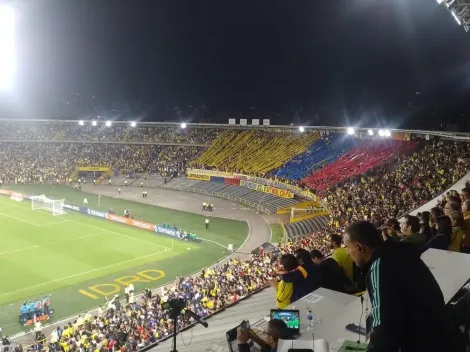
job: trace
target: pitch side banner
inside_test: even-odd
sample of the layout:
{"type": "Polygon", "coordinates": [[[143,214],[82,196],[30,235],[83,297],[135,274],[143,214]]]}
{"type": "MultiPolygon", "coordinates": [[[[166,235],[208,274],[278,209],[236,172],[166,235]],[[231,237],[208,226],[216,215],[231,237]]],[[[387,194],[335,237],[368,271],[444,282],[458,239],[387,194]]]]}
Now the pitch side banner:
{"type": "Polygon", "coordinates": [[[187,171],[188,175],[191,174],[204,175],[213,176],[228,177],[232,177],[233,174],[229,172],[225,172],[216,170],[193,169],[188,168],[187,171]]]}
{"type": "Polygon", "coordinates": [[[191,173],[189,174],[188,175],[189,180],[190,179],[206,181],[210,181],[211,177],[210,175],[203,174],[191,173]]]}
{"type": "Polygon", "coordinates": [[[272,194],[278,197],[282,198],[286,198],[290,199],[295,197],[293,193],[289,191],[276,188],[269,186],[248,181],[242,180],[241,179],[240,184],[241,186],[257,191],[272,194]]]}
{"type": "Polygon", "coordinates": [[[158,225],[154,225],[153,230],[157,233],[180,239],[182,239],[183,234],[179,231],[174,229],[165,227],[158,225]]]}
{"type": "Polygon", "coordinates": [[[309,191],[293,185],[276,180],[274,180],[257,177],[236,173],[232,173],[219,171],[215,170],[193,169],[187,169],[188,174],[206,175],[213,176],[217,176],[229,178],[234,178],[238,179],[252,182],[281,189],[287,190],[293,193],[304,197],[308,199],[318,201],[318,197],[316,195],[309,191]]]}
{"type": "Polygon", "coordinates": [[[88,172],[96,171],[97,172],[108,172],[110,169],[110,167],[77,167],[77,171],[88,172]]]}

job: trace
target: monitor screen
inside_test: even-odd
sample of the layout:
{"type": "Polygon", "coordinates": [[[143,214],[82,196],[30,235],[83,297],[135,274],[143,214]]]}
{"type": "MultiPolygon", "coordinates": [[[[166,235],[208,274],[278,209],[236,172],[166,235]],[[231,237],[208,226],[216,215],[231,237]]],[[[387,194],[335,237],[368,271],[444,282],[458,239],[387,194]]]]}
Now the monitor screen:
{"type": "Polygon", "coordinates": [[[271,314],[270,318],[273,319],[279,319],[284,321],[289,329],[296,330],[298,331],[300,328],[300,319],[299,310],[271,310],[271,314]]]}

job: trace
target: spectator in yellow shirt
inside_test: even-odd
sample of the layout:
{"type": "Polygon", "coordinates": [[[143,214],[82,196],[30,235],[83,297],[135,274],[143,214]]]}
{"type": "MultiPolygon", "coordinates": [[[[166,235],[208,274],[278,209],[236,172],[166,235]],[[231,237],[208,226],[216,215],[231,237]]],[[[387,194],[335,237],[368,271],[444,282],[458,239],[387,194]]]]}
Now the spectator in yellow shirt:
{"type": "Polygon", "coordinates": [[[341,247],[342,241],[342,237],[336,234],[332,234],[330,237],[330,246],[333,250],[332,256],[333,258],[343,270],[347,278],[353,283],[353,261],[346,248],[341,247]]]}

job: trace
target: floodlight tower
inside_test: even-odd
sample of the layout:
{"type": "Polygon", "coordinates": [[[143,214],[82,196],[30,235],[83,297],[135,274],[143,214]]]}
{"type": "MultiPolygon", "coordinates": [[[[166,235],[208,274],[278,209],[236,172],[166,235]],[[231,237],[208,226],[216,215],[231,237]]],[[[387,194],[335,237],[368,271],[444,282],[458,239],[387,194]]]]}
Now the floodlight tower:
{"type": "Polygon", "coordinates": [[[15,15],[12,7],[4,4],[0,4],[0,91],[8,89],[12,87],[15,71],[15,53],[14,48],[15,34],[15,15]]]}
{"type": "Polygon", "coordinates": [[[466,32],[470,32],[470,0],[437,0],[438,4],[445,6],[449,10],[456,21],[458,25],[462,26],[466,32]]]}

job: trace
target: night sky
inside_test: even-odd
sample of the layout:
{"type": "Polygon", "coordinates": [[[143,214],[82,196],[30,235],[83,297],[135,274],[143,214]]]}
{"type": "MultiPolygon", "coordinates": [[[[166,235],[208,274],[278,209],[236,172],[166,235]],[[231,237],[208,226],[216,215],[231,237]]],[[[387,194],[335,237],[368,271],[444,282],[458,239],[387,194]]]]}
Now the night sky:
{"type": "Polygon", "coordinates": [[[449,12],[433,0],[250,0],[244,1],[176,0],[25,0],[18,3],[20,14],[18,26],[18,72],[15,89],[9,97],[10,107],[22,117],[37,115],[85,114],[89,111],[115,111],[117,119],[125,110],[141,114],[147,119],[160,120],[174,117],[170,111],[178,107],[181,114],[193,114],[193,109],[208,110],[203,115],[218,119],[242,113],[264,116],[272,115],[286,123],[294,116],[312,114],[322,108],[341,112],[345,117],[384,111],[400,111],[400,107],[407,104],[408,94],[420,91],[425,104],[468,110],[470,98],[470,35],[457,25],[449,12]]]}

